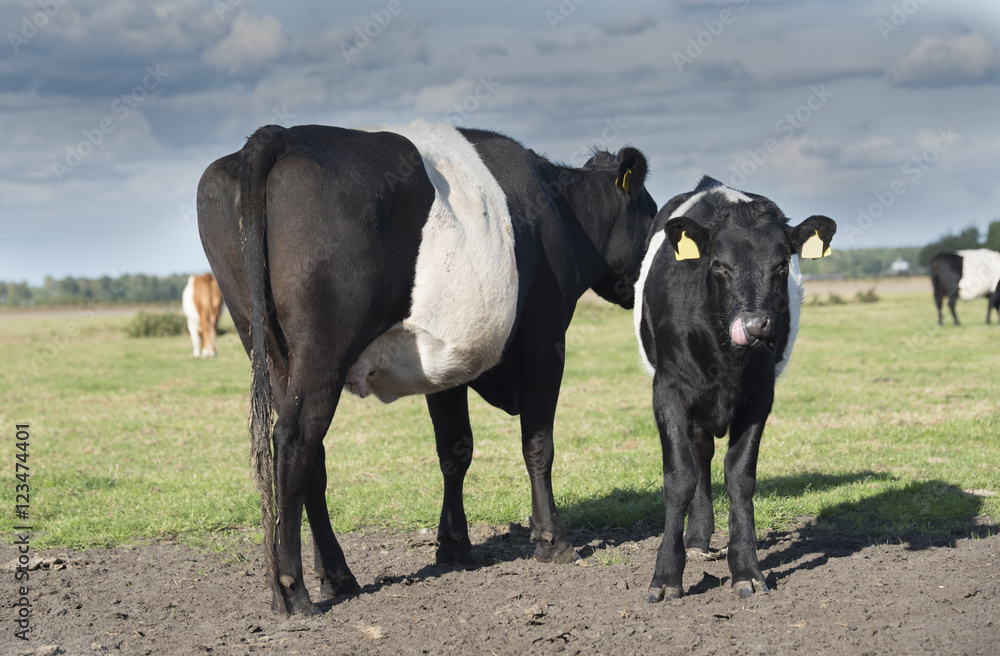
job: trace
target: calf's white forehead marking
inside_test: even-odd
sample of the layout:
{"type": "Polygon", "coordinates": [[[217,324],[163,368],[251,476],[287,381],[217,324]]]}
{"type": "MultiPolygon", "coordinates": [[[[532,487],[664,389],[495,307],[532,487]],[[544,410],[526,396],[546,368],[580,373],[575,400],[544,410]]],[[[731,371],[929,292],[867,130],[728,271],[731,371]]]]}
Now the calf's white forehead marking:
{"type": "Polygon", "coordinates": [[[403,135],[416,146],[435,191],[435,198],[422,231],[409,316],[370,344],[349,371],[348,382],[359,391],[372,392],[386,403],[406,394],[425,394],[467,382],[498,363],[516,317],[518,287],[513,230],[505,194],[473,146],[453,125],[416,122],[403,128],[365,127],[365,132],[387,131],[403,135]]]}

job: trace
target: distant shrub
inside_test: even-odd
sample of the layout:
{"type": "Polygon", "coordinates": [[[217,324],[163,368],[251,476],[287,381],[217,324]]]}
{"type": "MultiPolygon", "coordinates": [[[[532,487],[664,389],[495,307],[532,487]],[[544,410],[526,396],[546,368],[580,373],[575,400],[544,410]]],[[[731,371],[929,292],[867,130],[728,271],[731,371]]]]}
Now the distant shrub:
{"type": "Polygon", "coordinates": [[[128,337],[167,337],[186,333],[187,329],[186,318],[182,315],[170,312],[156,314],[139,311],[127,325],[125,331],[128,337]]]}
{"type": "Polygon", "coordinates": [[[828,296],[828,303],[832,305],[838,305],[846,303],[845,299],[838,294],[831,292],[828,296]]]}
{"type": "Polygon", "coordinates": [[[875,292],[875,288],[873,287],[865,291],[859,290],[856,295],[857,300],[862,303],[872,303],[877,302],[880,300],[875,292]]]}

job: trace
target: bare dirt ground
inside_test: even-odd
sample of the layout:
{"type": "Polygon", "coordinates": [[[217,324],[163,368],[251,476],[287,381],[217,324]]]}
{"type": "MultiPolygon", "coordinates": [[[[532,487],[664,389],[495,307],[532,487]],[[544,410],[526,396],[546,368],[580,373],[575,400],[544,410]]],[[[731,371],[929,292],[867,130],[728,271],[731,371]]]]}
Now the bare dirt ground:
{"type": "MultiPolygon", "coordinates": [[[[583,558],[577,565],[542,564],[532,560],[525,526],[475,527],[472,537],[481,566],[434,566],[434,532],[344,534],[340,540],[364,592],[320,603],[326,614],[309,618],[281,618],[271,614],[259,547],[237,538],[226,556],[171,542],[77,552],[42,552],[48,563],[29,574],[32,631],[28,643],[14,637],[12,585],[3,585],[4,618],[0,654],[73,654],[521,654],[527,652],[581,654],[930,654],[997,655],[1000,641],[1000,543],[996,526],[972,525],[946,541],[919,543],[900,536],[880,544],[869,538],[846,538],[827,522],[804,518],[796,529],[768,534],[759,541],[759,554],[771,593],[740,601],[731,590],[726,561],[688,562],[683,599],[648,606],[645,601],[659,539],[655,525],[638,525],[628,529],[578,530],[570,532],[583,558]]],[[[0,544],[0,564],[16,558],[15,546],[0,544]]]]}

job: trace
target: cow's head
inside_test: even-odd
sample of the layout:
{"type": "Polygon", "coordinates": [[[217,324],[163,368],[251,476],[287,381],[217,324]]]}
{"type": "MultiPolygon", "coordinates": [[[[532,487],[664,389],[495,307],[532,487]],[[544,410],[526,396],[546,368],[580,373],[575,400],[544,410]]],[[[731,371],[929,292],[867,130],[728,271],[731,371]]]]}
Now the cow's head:
{"type": "Polygon", "coordinates": [[[811,216],[794,228],[774,202],[760,196],[737,192],[709,180],[708,192],[678,216],[671,217],[665,224],[666,237],[680,266],[696,267],[707,283],[710,315],[728,335],[731,343],[739,347],[748,347],[760,342],[772,347],[779,336],[781,323],[786,322],[789,305],[788,280],[792,256],[816,259],[828,254],[837,223],[824,216],[811,216]]]}
{"type": "Polygon", "coordinates": [[[625,146],[616,154],[603,151],[595,152],[583,169],[596,174],[591,211],[597,211],[597,222],[590,232],[594,244],[601,251],[606,268],[591,288],[604,299],[628,309],[634,305],[634,286],[639,274],[647,237],[658,207],[644,186],[648,168],[646,157],[636,148],[625,146]]]}

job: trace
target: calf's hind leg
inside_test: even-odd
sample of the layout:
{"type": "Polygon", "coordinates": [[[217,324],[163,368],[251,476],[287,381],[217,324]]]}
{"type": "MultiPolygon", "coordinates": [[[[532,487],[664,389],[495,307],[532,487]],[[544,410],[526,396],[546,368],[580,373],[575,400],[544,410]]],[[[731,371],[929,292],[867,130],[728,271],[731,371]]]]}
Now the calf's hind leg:
{"type": "Polygon", "coordinates": [[[689,557],[704,559],[709,556],[709,549],[711,537],[714,532],[714,513],[712,503],[711,476],[711,463],[715,449],[714,436],[699,427],[693,427],[690,443],[697,470],[697,483],[695,491],[688,508],[688,524],[684,544],[689,557]]]}

